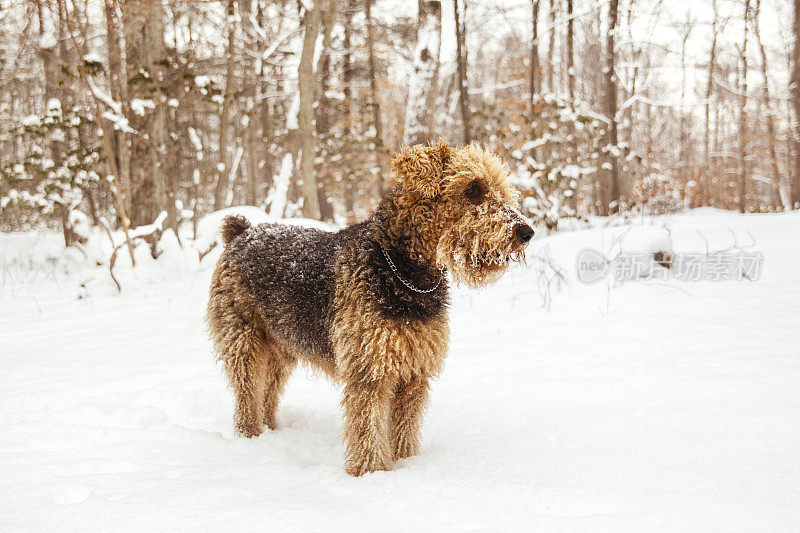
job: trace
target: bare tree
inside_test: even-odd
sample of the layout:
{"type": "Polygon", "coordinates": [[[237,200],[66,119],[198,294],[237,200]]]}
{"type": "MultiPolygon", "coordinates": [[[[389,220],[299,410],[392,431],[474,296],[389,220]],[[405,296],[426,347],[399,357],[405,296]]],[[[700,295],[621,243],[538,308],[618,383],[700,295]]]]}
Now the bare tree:
{"type": "MultiPolygon", "coordinates": [[[[53,99],[58,100],[60,106],[63,100],[63,94],[60,83],[60,62],[62,54],[62,47],[59,42],[55,40],[45,39],[46,31],[46,23],[49,17],[49,11],[45,6],[42,0],[36,0],[38,23],[39,42],[47,46],[40,46],[39,54],[42,61],[44,80],[44,95],[47,108],[53,99]]],[[[71,246],[74,241],[69,221],[70,211],[69,206],[57,202],[64,239],[66,246],[71,246]]],[[[59,166],[63,158],[63,143],[56,139],[52,141],[49,150],[50,157],[54,160],[55,166],[59,166]]],[[[52,21],[54,26],[61,26],[61,20],[52,21]]],[[[61,18],[61,9],[59,9],[59,18],[61,18]]]]}
{"type": "Polygon", "coordinates": [[[548,28],[549,38],[547,56],[547,66],[546,79],[548,90],[552,93],[556,92],[554,85],[555,62],[556,30],[556,24],[557,0],[550,0],[548,14],[549,24],[548,28]]]}
{"type": "Polygon", "coordinates": [[[738,203],[740,212],[745,214],[747,206],[747,163],[746,159],[747,153],[747,114],[746,110],[748,85],[747,84],[748,65],[747,56],[748,32],[750,13],[750,0],[744,0],[743,29],[743,36],[742,45],[740,49],[740,69],[741,67],[739,94],[739,182],[738,187],[739,201],[738,203]]]}
{"type": "Polygon", "coordinates": [[[800,0],[793,0],[793,25],[792,25],[794,41],[793,48],[793,57],[791,73],[791,97],[794,109],[793,133],[794,139],[794,168],[791,185],[791,201],[793,207],[800,204],[800,0]]]}
{"type": "MultiPolygon", "coordinates": [[[[108,76],[112,99],[119,103],[122,116],[126,117],[131,115],[127,86],[128,82],[125,38],[122,27],[122,15],[118,0],[106,0],[104,6],[108,62],[109,67],[108,76]]],[[[121,195],[125,205],[129,205],[130,191],[130,141],[127,132],[117,128],[114,132],[112,145],[114,149],[119,173],[118,180],[118,190],[121,195]]]]}
{"type": "Polygon", "coordinates": [[[167,115],[158,86],[163,80],[163,63],[166,58],[166,46],[164,36],[164,16],[162,4],[143,0],[127,0],[123,12],[123,21],[126,49],[127,72],[129,73],[128,88],[132,112],[130,118],[131,127],[139,133],[130,137],[131,144],[130,157],[133,162],[130,169],[131,192],[130,205],[131,224],[135,226],[152,223],[165,206],[165,182],[159,154],[164,152],[167,136],[167,115]]]}
{"type": "Polygon", "coordinates": [[[575,99],[575,78],[574,55],[574,39],[573,0],[566,0],[567,8],[567,21],[566,44],[566,58],[568,97],[572,103],[575,99]]]}
{"type": "MultiPolygon", "coordinates": [[[[129,219],[125,204],[121,195],[114,185],[114,181],[118,179],[119,171],[114,151],[111,142],[111,136],[103,120],[98,121],[103,143],[108,173],[111,177],[111,189],[115,199],[117,213],[121,222],[132,266],[136,265],[135,255],[129,228],[129,219]]],[[[97,117],[103,117],[103,110],[100,99],[95,90],[95,84],[85,69],[83,61],[77,61],[77,67],[78,75],[86,91],[89,95],[97,117]]],[[[80,50],[76,38],[76,25],[69,14],[66,5],[66,0],[58,0],[59,9],[63,15],[64,29],[68,32],[69,38],[75,50],[80,50]]]]}
{"type": "Polygon", "coordinates": [[[304,33],[301,57],[298,67],[298,84],[299,98],[298,121],[301,144],[300,176],[302,180],[303,202],[303,215],[308,218],[320,219],[320,209],[316,176],[314,170],[314,163],[316,148],[316,134],[314,126],[314,107],[317,75],[314,62],[321,15],[321,2],[315,2],[310,10],[306,9],[303,18],[304,33]]]}
{"type": "MultiPolygon", "coordinates": [[[[321,14],[322,28],[321,43],[314,45],[320,48],[314,52],[318,57],[317,63],[313,71],[317,84],[312,107],[314,130],[314,157],[316,160],[316,136],[319,130],[318,126],[323,114],[321,107],[328,107],[325,103],[327,89],[330,81],[330,66],[331,62],[330,45],[334,27],[336,23],[337,8],[338,0],[328,0],[324,4],[324,18],[321,14]]],[[[312,161],[312,171],[316,185],[316,192],[319,213],[317,218],[330,221],[333,217],[333,209],[329,201],[324,187],[324,183],[316,179],[315,168],[312,161]]]]}
{"type": "Polygon", "coordinates": [[[717,43],[719,31],[719,23],[717,7],[718,0],[713,0],[712,7],[714,14],[711,27],[712,35],[711,46],[709,54],[707,81],[705,93],[704,112],[704,149],[705,179],[701,185],[704,196],[708,174],[711,170],[710,141],[710,114],[711,102],[713,91],[717,49],[717,43]]]}
{"type": "MultiPolygon", "coordinates": [[[[617,24],[619,0],[610,0],[608,16],[608,25],[606,35],[606,50],[605,81],[606,112],[609,120],[608,129],[608,138],[610,146],[615,147],[618,143],[617,106],[617,91],[616,60],[615,35],[617,24]]],[[[602,188],[606,191],[600,207],[600,215],[606,215],[617,210],[619,206],[619,176],[618,159],[613,152],[613,148],[608,159],[609,167],[609,183],[602,188]]]]}
{"type": "Polygon", "coordinates": [[[230,174],[236,170],[230,168],[229,149],[228,151],[231,123],[231,107],[233,103],[234,84],[236,25],[235,0],[228,0],[226,10],[226,27],[227,39],[225,85],[222,104],[219,116],[219,148],[217,152],[217,163],[216,168],[214,206],[218,210],[228,206],[228,195],[232,184],[230,174]]]}
{"type": "Polygon", "coordinates": [[[346,137],[350,135],[350,130],[352,118],[352,84],[353,74],[352,49],[353,15],[354,7],[350,1],[345,10],[345,19],[343,31],[343,54],[342,67],[343,89],[343,132],[346,137]]]}
{"type": "Polygon", "coordinates": [[[467,65],[465,39],[466,21],[465,23],[466,14],[467,0],[463,0],[464,4],[464,15],[462,16],[459,9],[459,0],[453,0],[455,26],[456,32],[456,42],[457,46],[456,53],[459,87],[459,100],[462,120],[464,145],[469,144],[471,140],[471,131],[469,101],[469,96],[467,86],[467,65]]]}
{"type": "Polygon", "coordinates": [[[245,118],[246,122],[245,133],[247,182],[246,189],[246,202],[250,205],[257,205],[264,183],[262,177],[269,169],[269,151],[262,148],[262,141],[269,117],[269,107],[265,100],[263,89],[264,84],[265,62],[263,56],[266,49],[264,10],[261,1],[238,0],[245,46],[249,45],[252,69],[255,78],[245,87],[245,118]]]}
{"type": "Polygon", "coordinates": [[[545,0],[479,3],[453,0],[455,62],[445,81],[440,71],[442,0],[418,0],[418,16],[404,18],[377,7],[375,0],[305,0],[237,0],[161,3],[150,0],[104,0],[99,5],[71,0],[23,0],[0,15],[0,228],[20,228],[22,219],[54,226],[75,219],[74,211],[84,211],[98,225],[114,227],[149,224],[165,209],[169,226],[178,227],[181,204],[191,210],[194,226],[209,211],[238,202],[268,206],[273,217],[294,216],[300,207],[306,217],[343,220],[360,219],[384,192],[389,149],[430,140],[439,131],[462,142],[479,142],[506,159],[522,188],[524,213],[556,229],[559,217],[613,212],[635,206],[647,213],[703,205],[760,212],[800,202],[800,2],[748,1],[745,34],[726,32],[727,20],[741,20],[744,1],[707,0],[716,15],[705,23],[675,20],[669,32],[657,31],[672,11],[666,2],[545,0]],[[46,122],[55,97],[78,122],[46,122]],[[763,22],[777,19],[784,51],[774,51],[763,22]],[[692,46],[701,23],[710,45],[699,65],[692,46]],[[696,106],[692,95],[694,71],[704,77],[696,106]],[[464,30],[477,17],[507,22],[464,30]],[[530,15],[531,33],[521,32],[516,21],[530,15]],[[795,9],[794,24],[784,21],[789,9],[795,9]],[[444,106],[433,99],[443,97],[455,105],[444,106]]]}
{"type": "Polygon", "coordinates": [[[411,145],[428,142],[432,139],[432,116],[431,112],[437,79],[441,41],[441,2],[437,0],[418,0],[417,42],[414,54],[414,72],[411,78],[404,122],[403,145],[411,145]]]}
{"type": "MultiPolygon", "coordinates": [[[[367,39],[369,71],[370,95],[371,98],[370,105],[372,112],[372,118],[375,135],[374,137],[375,149],[378,161],[378,166],[381,167],[381,155],[383,151],[383,139],[382,124],[376,77],[376,68],[373,21],[371,13],[372,0],[365,0],[365,8],[367,39]]],[[[377,191],[380,198],[384,195],[384,182],[382,178],[382,172],[379,172],[377,191]]]]}
{"type": "Polygon", "coordinates": [[[762,88],[762,95],[766,118],[768,150],[776,195],[777,205],[782,208],[785,208],[782,191],[782,179],[777,157],[776,146],[776,129],[774,121],[775,110],[773,108],[769,87],[769,81],[767,57],[760,30],[761,0],[756,0],[754,15],[754,33],[759,50],[761,60],[762,88]]]}
{"type": "MultiPolygon", "coordinates": [[[[49,9],[45,5],[44,0],[36,0],[37,15],[38,21],[38,34],[39,42],[43,44],[39,46],[39,54],[42,61],[44,80],[44,92],[45,100],[48,101],[53,98],[61,99],[61,89],[59,83],[59,62],[60,50],[59,41],[55,39],[45,39],[47,21],[50,17],[49,9]]],[[[61,20],[52,21],[53,26],[61,26],[61,20]]]]}
{"type": "Polygon", "coordinates": [[[689,11],[683,30],[684,30],[681,42],[681,53],[680,57],[681,67],[680,119],[680,143],[678,167],[682,183],[688,182],[690,141],[689,118],[686,108],[687,68],[687,43],[694,28],[694,22],[689,11]]]}
{"type": "MultiPolygon", "coordinates": [[[[531,4],[532,8],[532,33],[529,81],[529,95],[532,107],[535,96],[541,89],[540,77],[539,40],[538,22],[539,14],[539,0],[532,0],[531,4]]],[[[533,109],[531,109],[531,120],[533,113],[533,109]]]]}

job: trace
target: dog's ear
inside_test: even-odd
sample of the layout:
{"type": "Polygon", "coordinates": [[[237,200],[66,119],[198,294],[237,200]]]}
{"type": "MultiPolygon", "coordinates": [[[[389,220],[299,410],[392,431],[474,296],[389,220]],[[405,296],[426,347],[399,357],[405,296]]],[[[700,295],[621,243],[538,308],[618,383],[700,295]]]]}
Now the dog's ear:
{"type": "Polygon", "coordinates": [[[403,148],[395,157],[392,162],[392,168],[397,178],[406,190],[413,191],[424,197],[431,198],[437,195],[441,190],[442,181],[441,177],[452,151],[446,141],[441,139],[437,142],[426,145],[419,145],[403,148]]]}

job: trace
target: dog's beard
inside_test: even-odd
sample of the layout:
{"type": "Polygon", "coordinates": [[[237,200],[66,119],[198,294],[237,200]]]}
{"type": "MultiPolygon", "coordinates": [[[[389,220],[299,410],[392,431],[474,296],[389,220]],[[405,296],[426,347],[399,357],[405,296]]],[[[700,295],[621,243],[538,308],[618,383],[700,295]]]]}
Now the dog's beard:
{"type": "Polygon", "coordinates": [[[516,220],[505,217],[488,217],[479,212],[474,215],[464,215],[459,221],[444,232],[437,246],[437,261],[449,269],[456,283],[466,285],[472,288],[479,288],[495,282],[505,273],[513,262],[525,262],[524,249],[513,249],[513,230],[516,220]]]}
{"type": "Polygon", "coordinates": [[[471,255],[456,253],[448,257],[446,263],[456,283],[466,285],[472,288],[480,288],[498,281],[508,269],[511,263],[524,261],[524,252],[516,252],[505,254],[499,252],[487,254],[471,255]]]}

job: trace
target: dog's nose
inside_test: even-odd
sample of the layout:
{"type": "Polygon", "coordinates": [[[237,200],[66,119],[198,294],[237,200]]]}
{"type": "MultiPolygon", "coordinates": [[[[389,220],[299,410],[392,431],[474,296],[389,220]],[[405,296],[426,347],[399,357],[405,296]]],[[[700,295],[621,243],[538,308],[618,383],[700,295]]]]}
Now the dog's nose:
{"type": "Polygon", "coordinates": [[[515,236],[522,244],[526,244],[530,241],[534,234],[534,230],[528,225],[523,223],[519,224],[515,228],[515,236]]]}

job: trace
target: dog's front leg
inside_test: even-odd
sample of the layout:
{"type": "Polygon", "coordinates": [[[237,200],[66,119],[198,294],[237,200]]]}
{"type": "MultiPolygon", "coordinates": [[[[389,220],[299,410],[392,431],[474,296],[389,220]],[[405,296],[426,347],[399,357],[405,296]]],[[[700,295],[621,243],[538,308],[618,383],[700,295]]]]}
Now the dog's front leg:
{"type": "Polygon", "coordinates": [[[419,450],[422,418],[427,403],[429,386],[427,377],[414,374],[411,378],[399,381],[396,386],[391,408],[390,425],[391,445],[394,459],[406,458],[417,454],[419,450]]]}
{"type": "Polygon", "coordinates": [[[345,418],[344,437],[346,448],[346,472],[356,477],[376,470],[388,470],[392,459],[389,441],[388,423],[390,403],[395,384],[395,380],[384,377],[364,381],[356,379],[348,381],[344,388],[342,404],[345,418]]]}

